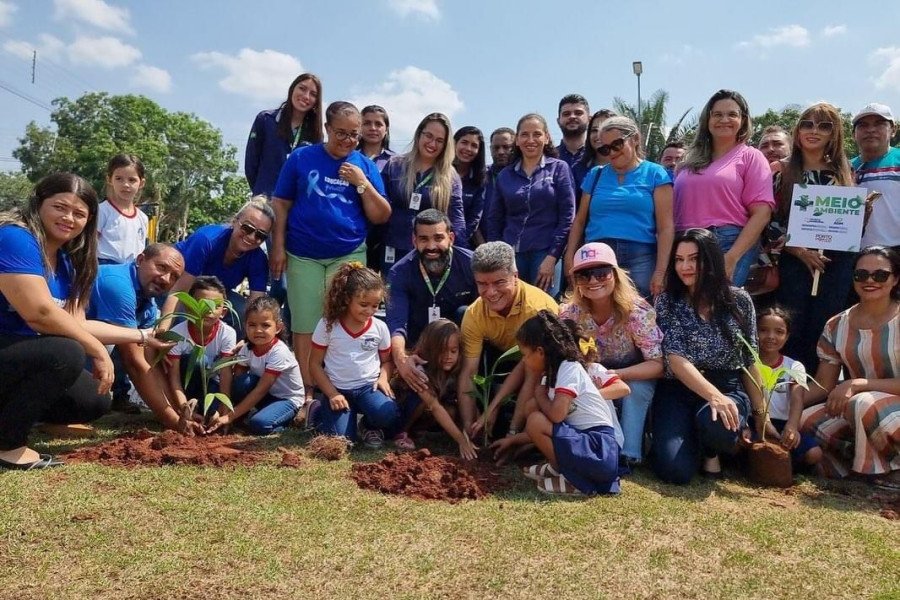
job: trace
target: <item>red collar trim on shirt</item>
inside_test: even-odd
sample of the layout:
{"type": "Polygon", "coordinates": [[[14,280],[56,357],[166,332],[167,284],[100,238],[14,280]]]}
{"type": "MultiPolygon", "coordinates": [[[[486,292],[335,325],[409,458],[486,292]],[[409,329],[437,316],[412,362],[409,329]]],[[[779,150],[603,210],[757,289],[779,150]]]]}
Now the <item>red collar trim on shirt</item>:
{"type": "Polygon", "coordinates": [[[278,343],[279,339],[278,337],[274,337],[272,341],[268,344],[264,346],[259,346],[253,345],[251,348],[254,355],[258,357],[261,357],[265,355],[278,343]]]}
{"type": "Polygon", "coordinates": [[[214,325],[208,333],[206,339],[201,342],[199,329],[194,324],[190,323],[188,325],[188,331],[192,341],[196,344],[206,346],[214,339],[218,332],[221,321],[217,320],[214,325]]]}
{"type": "Polygon", "coordinates": [[[366,332],[370,327],[372,323],[372,318],[370,317],[367,321],[363,328],[361,328],[358,332],[354,333],[349,329],[347,327],[341,319],[340,323],[341,327],[343,328],[345,332],[353,338],[357,338],[366,332]]]}
{"type": "Polygon", "coordinates": [[[107,198],[107,203],[111,206],[121,215],[126,218],[132,219],[136,217],[139,210],[136,205],[132,206],[133,211],[130,215],[124,212],[113,202],[107,198]]]}
{"type": "Polygon", "coordinates": [[[784,355],[780,354],[779,357],[778,361],[774,364],[767,364],[767,366],[773,369],[777,369],[777,368],[781,367],[784,361],[784,355]]]}

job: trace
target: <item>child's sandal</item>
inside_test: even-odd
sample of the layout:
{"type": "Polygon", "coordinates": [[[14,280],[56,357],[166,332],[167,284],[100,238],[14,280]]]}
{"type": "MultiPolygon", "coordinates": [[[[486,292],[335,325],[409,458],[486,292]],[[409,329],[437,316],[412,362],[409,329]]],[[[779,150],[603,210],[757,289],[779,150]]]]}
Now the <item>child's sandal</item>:
{"type": "Polygon", "coordinates": [[[545,463],[541,464],[536,464],[523,468],[523,475],[528,478],[537,482],[549,477],[556,477],[560,475],[549,463],[545,463]]]}
{"type": "Polygon", "coordinates": [[[562,475],[552,477],[548,477],[541,480],[537,481],[537,489],[543,493],[550,494],[577,496],[584,495],[576,488],[562,475]]]}

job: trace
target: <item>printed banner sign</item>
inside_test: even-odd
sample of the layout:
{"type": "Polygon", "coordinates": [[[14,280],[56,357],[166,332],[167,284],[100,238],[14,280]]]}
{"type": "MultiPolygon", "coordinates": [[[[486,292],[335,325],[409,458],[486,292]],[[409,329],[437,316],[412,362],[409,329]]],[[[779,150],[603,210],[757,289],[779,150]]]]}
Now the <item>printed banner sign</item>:
{"type": "Polygon", "coordinates": [[[862,235],[867,189],[857,187],[828,186],[795,184],[791,203],[786,246],[839,251],[858,251],[862,235]]]}

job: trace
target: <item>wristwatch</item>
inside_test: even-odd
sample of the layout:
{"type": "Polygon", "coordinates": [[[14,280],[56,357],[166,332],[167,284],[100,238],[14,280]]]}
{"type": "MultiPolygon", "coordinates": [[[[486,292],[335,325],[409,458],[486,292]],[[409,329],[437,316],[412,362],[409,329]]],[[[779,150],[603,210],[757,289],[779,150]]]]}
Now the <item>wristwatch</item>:
{"type": "Polygon", "coordinates": [[[365,182],[361,184],[355,187],[358,194],[362,195],[368,186],[368,182],[365,182]]]}

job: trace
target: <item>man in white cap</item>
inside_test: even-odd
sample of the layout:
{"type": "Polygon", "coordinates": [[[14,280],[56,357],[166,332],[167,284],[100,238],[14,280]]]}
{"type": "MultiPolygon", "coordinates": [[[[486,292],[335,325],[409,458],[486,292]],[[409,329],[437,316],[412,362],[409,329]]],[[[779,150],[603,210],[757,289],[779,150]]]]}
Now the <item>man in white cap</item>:
{"type": "Polygon", "coordinates": [[[856,174],[858,186],[867,188],[869,193],[876,191],[881,193],[881,197],[874,200],[872,204],[872,211],[862,237],[861,247],[877,244],[896,247],[900,246],[900,148],[890,147],[890,141],[897,131],[897,126],[891,110],[887,105],[876,103],[867,104],[852,120],[854,138],[859,148],[860,155],[852,160],[852,166],[856,174]]]}

